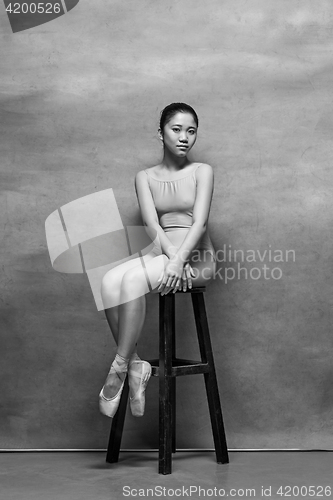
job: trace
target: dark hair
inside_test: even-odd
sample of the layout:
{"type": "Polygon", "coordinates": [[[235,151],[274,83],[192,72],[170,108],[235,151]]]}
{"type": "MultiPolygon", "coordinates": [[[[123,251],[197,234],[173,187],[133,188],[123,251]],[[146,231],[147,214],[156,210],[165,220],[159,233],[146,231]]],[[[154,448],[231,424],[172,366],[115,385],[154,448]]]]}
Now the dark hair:
{"type": "Polygon", "coordinates": [[[160,122],[160,128],[163,133],[164,126],[171,120],[173,116],[179,112],[192,114],[198,128],[198,117],[195,111],[192,107],[187,104],[183,103],[172,103],[165,107],[161,113],[160,122]]]}

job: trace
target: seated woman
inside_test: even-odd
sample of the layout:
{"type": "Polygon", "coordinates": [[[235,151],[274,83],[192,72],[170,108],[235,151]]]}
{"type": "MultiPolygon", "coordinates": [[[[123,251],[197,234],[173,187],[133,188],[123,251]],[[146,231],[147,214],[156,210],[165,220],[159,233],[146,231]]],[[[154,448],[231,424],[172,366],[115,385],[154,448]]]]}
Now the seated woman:
{"type": "Polygon", "coordinates": [[[216,262],[215,252],[208,231],[208,220],[214,185],[213,171],[211,165],[189,161],[188,155],[197,140],[198,118],[193,108],[183,103],[172,103],[162,111],[160,120],[159,137],[163,144],[164,153],[162,162],[158,165],[138,172],[135,179],[135,187],[143,223],[154,242],[150,251],[142,257],[134,258],[110,270],[104,277],[102,283],[102,294],[107,320],[117,345],[117,353],[99,397],[100,411],[111,418],[117,411],[127,372],[129,377],[130,399],[130,408],[134,416],[143,416],[145,401],[145,389],[151,374],[151,367],[149,363],[140,359],[135,350],[144,324],[146,309],[145,293],[174,293],[178,290],[186,291],[187,287],[207,285],[215,274],[216,262]]]}

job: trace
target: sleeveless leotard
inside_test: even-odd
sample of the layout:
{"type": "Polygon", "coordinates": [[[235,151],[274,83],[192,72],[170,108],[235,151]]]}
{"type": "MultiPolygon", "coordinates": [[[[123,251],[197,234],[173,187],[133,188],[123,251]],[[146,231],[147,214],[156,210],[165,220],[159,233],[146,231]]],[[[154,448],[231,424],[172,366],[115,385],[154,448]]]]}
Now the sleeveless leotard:
{"type": "MultiPolygon", "coordinates": [[[[148,182],[155,205],[161,227],[167,233],[169,238],[175,245],[179,247],[185,238],[187,233],[192,225],[193,209],[196,197],[196,188],[197,184],[195,172],[201,164],[197,164],[190,173],[178,179],[172,180],[160,180],[152,177],[147,169],[145,169],[148,178],[148,182]]],[[[209,235],[208,227],[197,245],[196,249],[205,250],[212,254],[215,260],[215,251],[209,235]]]]}

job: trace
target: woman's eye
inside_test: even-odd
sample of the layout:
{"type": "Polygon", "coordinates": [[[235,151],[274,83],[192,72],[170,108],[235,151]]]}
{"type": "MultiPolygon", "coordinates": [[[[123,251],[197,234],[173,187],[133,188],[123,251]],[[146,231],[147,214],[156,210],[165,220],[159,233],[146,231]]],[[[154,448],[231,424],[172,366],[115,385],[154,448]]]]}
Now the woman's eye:
{"type": "Polygon", "coordinates": [[[175,132],[179,132],[180,129],[178,128],[173,128],[172,130],[175,132]]]}
{"type": "Polygon", "coordinates": [[[190,130],[189,133],[189,134],[194,135],[195,133],[195,131],[194,130],[190,130]]]}

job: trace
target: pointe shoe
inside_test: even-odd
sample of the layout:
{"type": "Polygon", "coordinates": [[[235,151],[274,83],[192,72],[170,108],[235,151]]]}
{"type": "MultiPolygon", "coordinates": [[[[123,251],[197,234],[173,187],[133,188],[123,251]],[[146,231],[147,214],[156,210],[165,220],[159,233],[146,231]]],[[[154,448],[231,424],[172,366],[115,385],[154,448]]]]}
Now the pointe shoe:
{"type": "Polygon", "coordinates": [[[127,374],[128,373],[117,369],[120,366],[114,361],[112,365],[111,369],[109,373],[114,369],[113,373],[117,373],[117,375],[121,378],[123,377],[122,383],[120,388],[118,392],[114,397],[110,398],[106,398],[103,393],[105,385],[103,387],[100,392],[99,397],[99,408],[101,413],[111,418],[113,418],[118,408],[125,381],[127,374]]]}
{"type": "Polygon", "coordinates": [[[129,387],[130,395],[129,399],[130,403],[130,408],[133,416],[140,417],[144,415],[145,403],[145,390],[149,380],[151,376],[152,370],[151,365],[147,361],[139,360],[133,360],[129,365],[128,376],[129,374],[129,387]],[[136,372],[133,368],[134,363],[135,365],[141,364],[141,370],[136,372]]]}

